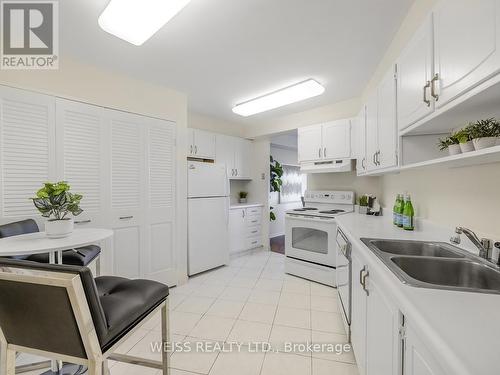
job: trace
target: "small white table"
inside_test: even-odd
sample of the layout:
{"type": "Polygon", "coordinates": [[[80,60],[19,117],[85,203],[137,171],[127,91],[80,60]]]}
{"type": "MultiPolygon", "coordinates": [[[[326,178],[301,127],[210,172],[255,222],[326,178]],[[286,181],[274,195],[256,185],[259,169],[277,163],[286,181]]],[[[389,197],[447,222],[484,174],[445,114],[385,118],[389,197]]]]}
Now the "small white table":
{"type": "MultiPolygon", "coordinates": [[[[62,264],[62,251],[91,245],[104,240],[113,236],[113,231],[108,229],[92,228],[83,228],[81,229],[75,229],[69,236],[62,238],[52,239],[47,237],[45,232],[38,232],[8,237],[0,239],[0,257],[15,256],[20,256],[49,253],[49,263],[54,264],[62,264]]],[[[52,373],[58,373],[58,366],[56,361],[52,361],[52,373]]]]}

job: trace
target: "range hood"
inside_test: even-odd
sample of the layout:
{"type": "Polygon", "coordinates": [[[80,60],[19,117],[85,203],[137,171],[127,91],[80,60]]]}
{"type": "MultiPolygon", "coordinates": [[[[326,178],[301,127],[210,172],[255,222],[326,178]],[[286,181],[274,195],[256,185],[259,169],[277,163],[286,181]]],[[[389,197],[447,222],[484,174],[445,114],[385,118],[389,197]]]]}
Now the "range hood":
{"type": "Polygon", "coordinates": [[[346,172],[350,172],[354,170],[354,159],[337,159],[335,160],[324,161],[308,162],[302,162],[300,165],[300,171],[304,173],[323,173],[346,172]]]}

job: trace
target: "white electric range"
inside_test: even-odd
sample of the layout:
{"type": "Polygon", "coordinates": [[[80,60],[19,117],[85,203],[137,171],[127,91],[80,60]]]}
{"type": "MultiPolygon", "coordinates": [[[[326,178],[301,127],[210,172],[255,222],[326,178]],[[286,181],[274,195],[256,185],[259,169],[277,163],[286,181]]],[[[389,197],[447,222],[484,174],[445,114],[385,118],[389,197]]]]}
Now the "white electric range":
{"type": "Polygon", "coordinates": [[[286,212],[285,219],[285,253],[286,257],[285,270],[288,273],[334,287],[336,286],[336,278],[337,256],[336,241],[337,231],[336,216],[354,211],[355,194],[351,191],[307,191],[304,196],[304,207],[286,212]]]}

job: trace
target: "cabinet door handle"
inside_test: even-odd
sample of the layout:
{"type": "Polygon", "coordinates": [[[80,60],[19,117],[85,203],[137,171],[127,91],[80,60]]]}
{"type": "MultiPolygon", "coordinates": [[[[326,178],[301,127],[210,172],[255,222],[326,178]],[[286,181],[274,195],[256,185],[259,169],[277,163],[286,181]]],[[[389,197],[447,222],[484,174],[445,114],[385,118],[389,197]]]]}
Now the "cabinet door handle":
{"type": "Polygon", "coordinates": [[[89,220],[85,220],[75,221],[74,224],[81,224],[90,223],[91,221],[91,219],[87,219],[89,220]]]}
{"type": "Polygon", "coordinates": [[[363,170],[366,169],[366,160],[365,156],[362,160],[361,165],[362,163],[362,168],[363,170]]]}
{"type": "Polygon", "coordinates": [[[429,108],[431,104],[431,102],[427,97],[427,88],[428,90],[431,86],[431,82],[429,81],[428,80],[426,84],[423,88],[423,101],[429,108]]]}
{"type": "Polygon", "coordinates": [[[359,281],[360,285],[362,285],[364,289],[363,279],[363,273],[365,272],[366,268],[366,266],[365,266],[360,270],[359,277],[359,281]]]}
{"type": "Polygon", "coordinates": [[[191,144],[190,149],[190,154],[193,154],[193,147],[191,144]]]}
{"type": "Polygon", "coordinates": [[[242,216],[244,219],[245,215],[245,210],[242,210],[242,216]]]}
{"type": "Polygon", "coordinates": [[[432,79],[431,92],[431,96],[437,101],[439,100],[439,96],[436,92],[436,82],[440,81],[439,80],[439,75],[437,72],[432,79]]]}
{"type": "Polygon", "coordinates": [[[131,216],[122,216],[118,218],[121,220],[132,219],[134,216],[130,215],[131,216]]]}
{"type": "Polygon", "coordinates": [[[373,156],[373,163],[376,167],[377,164],[376,159],[376,153],[374,153],[373,156]]]}
{"type": "Polygon", "coordinates": [[[376,155],[377,165],[381,166],[379,165],[381,165],[380,160],[380,151],[377,151],[376,155]]]}
{"type": "Polygon", "coordinates": [[[363,280],[362,286],[363,284],[363,288],[367,296],[369,296],[369,291],[366,287],[366,279],[369,275],[369,271],[367,270],[366,269],[364,276],[363,274],[362,282],[363,280]]]}
{"type": "Polygon", "coordinates": [[[326,159],[327,155],[327,148],[325,147],[323,151],[324,156],[326,159]]]}
{"type": "Polygon", "coordinates": [[[321,157],[321,148],[319,148],[318,155],[320,159],[321,157]]]}
{"type": "Polygon", "coordinates": [[[253,234],[258,232],[259,231],[255,230],[251,232],[253,234]]]}
{"type": "Polygon", "coordinates": [[[195,154],[197,154],[197,146],[196,145],[194,146],[195,150],[195,154]]]}

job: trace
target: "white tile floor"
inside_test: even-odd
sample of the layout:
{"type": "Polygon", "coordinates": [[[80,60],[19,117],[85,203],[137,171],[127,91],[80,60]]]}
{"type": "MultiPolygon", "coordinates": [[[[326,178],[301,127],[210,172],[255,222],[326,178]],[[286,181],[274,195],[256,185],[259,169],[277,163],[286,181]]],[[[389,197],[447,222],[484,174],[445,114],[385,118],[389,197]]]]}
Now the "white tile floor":
{"type": "MultiPolygon", "coordinates": [[[[174,342],[241,342],[269,342],[274,349],[284,349],[284,343],[345,344],[347,339],[339,313],[335,289],[284,274],[284,257],[279,254],[260,251],[231,260],[230,265],[192,278],[184,285],[171,289],[170,299],[171,319],[171,337],[174,342]]],[[[352,351],[337,354],[330,351],[310,352],[297,350],[292,353],[254,352],[251,346],[246,345],[238,352],[215,351],[207,353],[175,351],[171,356],[172,375],[191,375],[196,374],[219,375],[358,375],[352,351]]],[[[119,352],[160,360],[160,354],[152,352],[150,343],[160,341],[160,317],[155,316],[120,347],[119,352]]],[[[111,363],[111,375],[159,375],[160,371],[118,363],[111,363]]]]}

